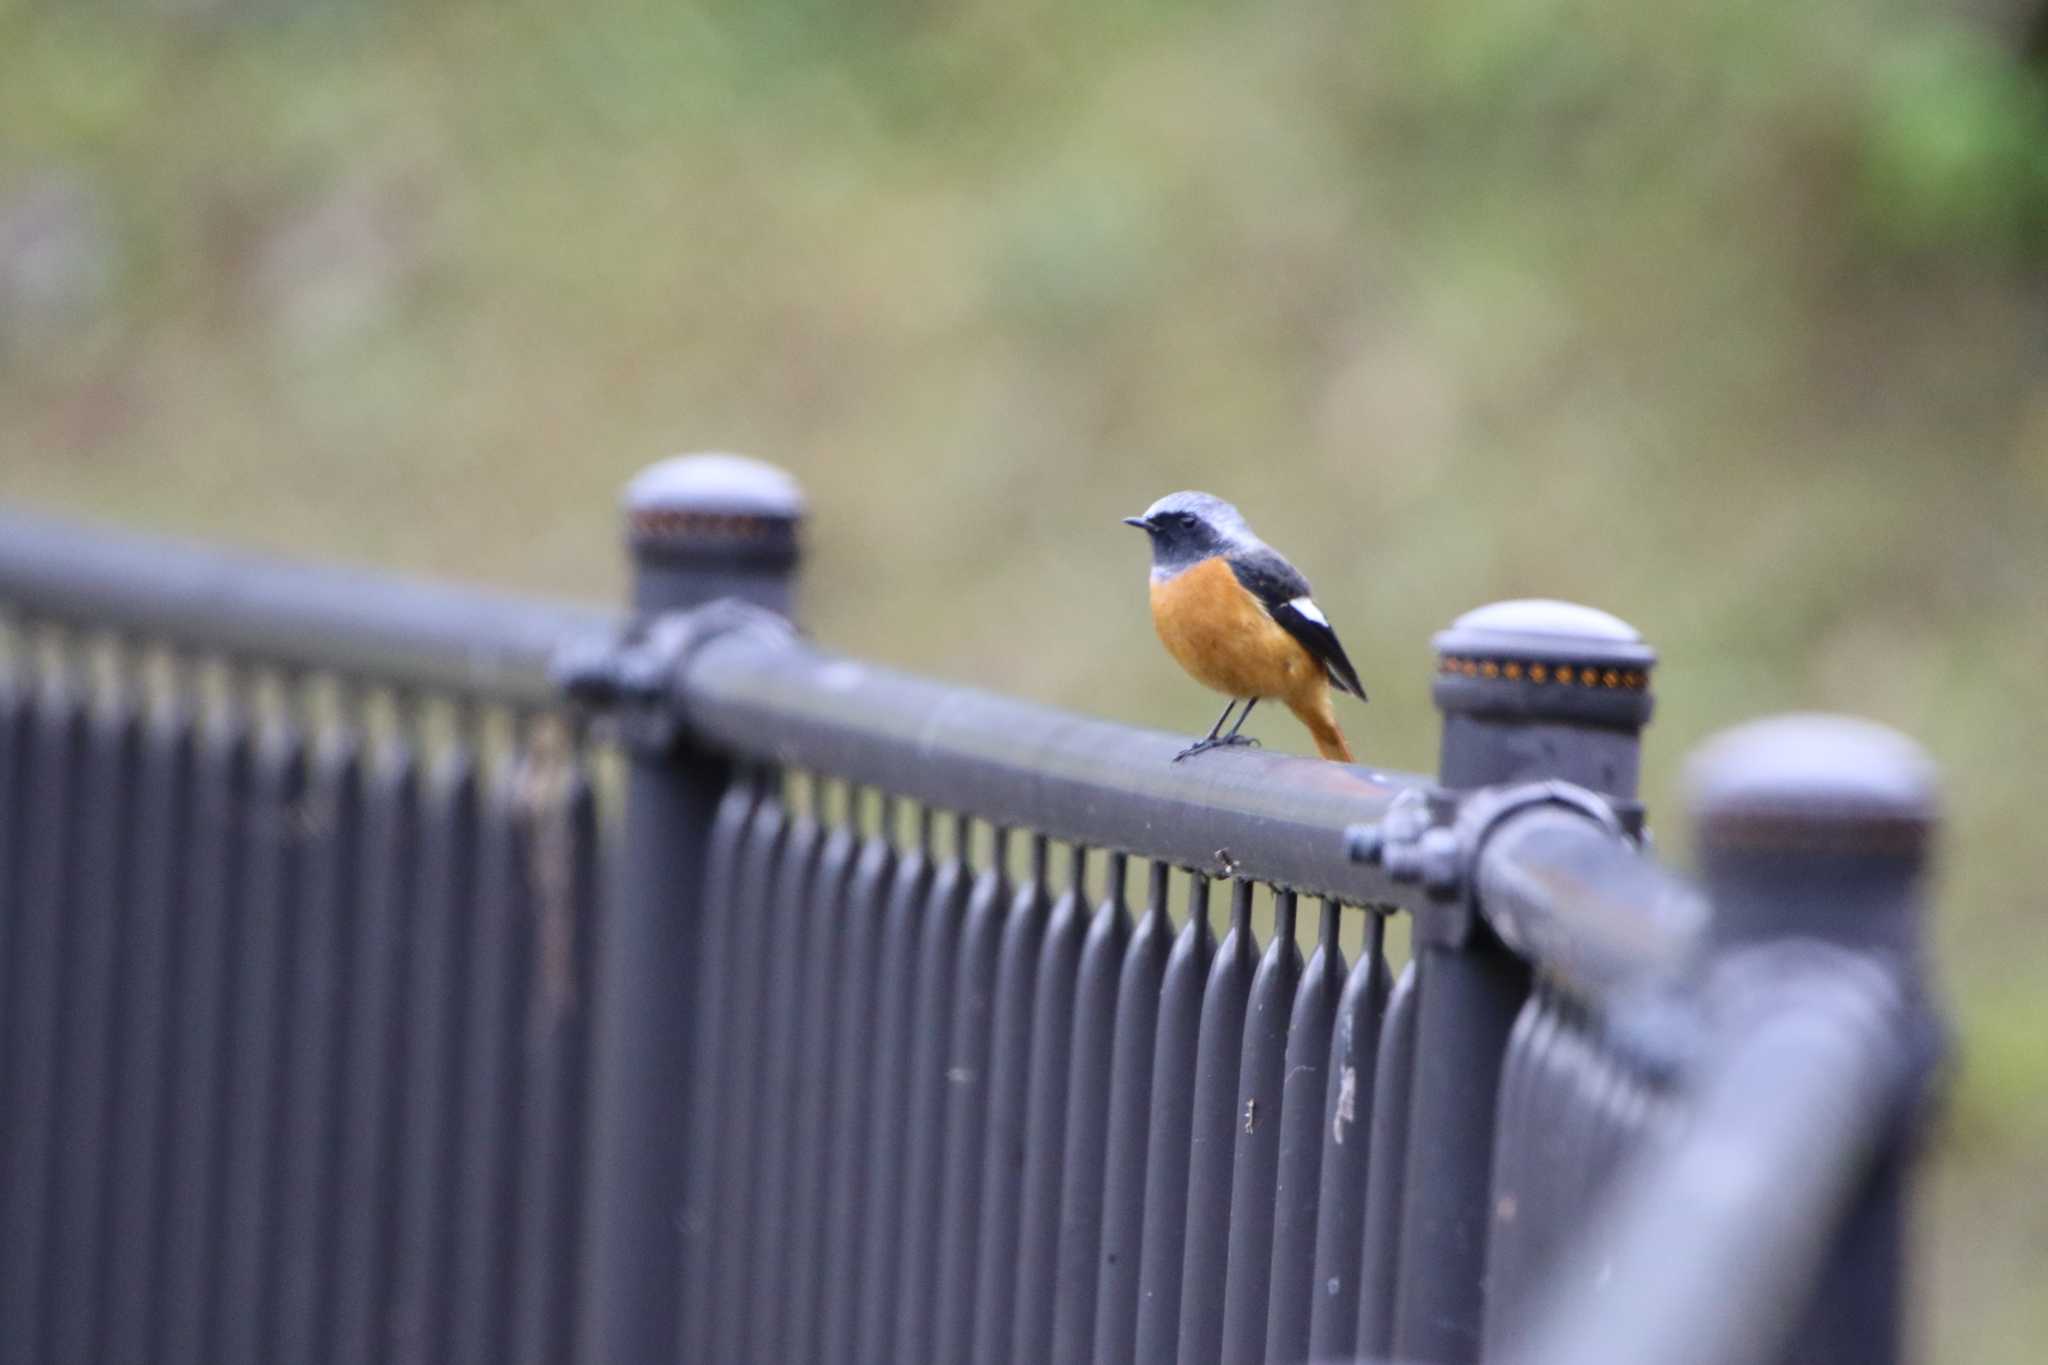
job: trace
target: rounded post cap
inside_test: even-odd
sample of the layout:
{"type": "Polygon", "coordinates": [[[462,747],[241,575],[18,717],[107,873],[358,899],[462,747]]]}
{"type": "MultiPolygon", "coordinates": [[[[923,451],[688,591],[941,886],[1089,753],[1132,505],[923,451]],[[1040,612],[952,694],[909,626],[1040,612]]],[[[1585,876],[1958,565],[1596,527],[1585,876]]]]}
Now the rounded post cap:
{"type": "Polygon", "coordinates": [[[637,552],[658,554],[704,552],[741,557],[793,557],[805,504],[801,488],[790,474],[766,462],[738,454],[711,452],[677,455],[647,467],[627,484],[623,497],[630,541],[637,552]]]}
{"type": "Polygon", "coordinates": [[[1745,723],[1709,739],[1687,762],[1686,777],[1689,805],[1703,845],[1914,853],[1922,850],[1939,816],[1940,799],[1935,765],[1924,749],[1905,735],[1869,720],[1834,714],[1792,713],[1745,723]]]}
{"type": "Polygon", "coordinates": [[[1651,715],[1650,674],[1657,656],[1632,626],[1607,612],[1579,604],[1548,599],[1523,599],[1493,603],[1465,613],[1433,638],[1438,674],[1433,691],[1438,707],[1444,711],[1572,721],[1640,728],[1651,715]]]}

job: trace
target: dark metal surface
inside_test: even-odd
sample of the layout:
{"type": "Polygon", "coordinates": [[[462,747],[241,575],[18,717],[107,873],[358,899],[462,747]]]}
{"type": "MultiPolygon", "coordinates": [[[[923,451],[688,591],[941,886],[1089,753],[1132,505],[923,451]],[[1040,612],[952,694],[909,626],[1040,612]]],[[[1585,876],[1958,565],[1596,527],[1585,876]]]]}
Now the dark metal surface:
{"type": "Polygon", "coordinates": [[[1169,1365],[1177,1359],[1182,1284],[1188,1236],[1191,1150],[1205,990],[1216,948],[1210,908],[1210,880],[1198,874],[1191,879],[1187,917],[1169,955],[1161,989],[1152,1080],[1152,1128],[1147,1142],[1143,1232],[1140,1253],[1135,1354],[1126,1358],[1106,1342],[1098,1345],[1097,1365],[1120,1365],[1127,1359],[1169,1365]]]}
{"type": "Polygon", "coordinates": [[[1249,750],[1218,750],[1175,764],[1187,738],[1120,725],[904,675],[825,653],[785,633],[741,629],[719,634],[690,652],[676,681],[678,702],[690,726],[706,740],[745,755],[833,774],[949,809],[968,810],[995,823],[1219,874],[1277,883],[1354,904],[1414,904],[1417,888],[1396,884],[1379,869],[1347,861],[1346,827],[1379,818],[1397,793],[1421,784],[1420,778],[1249,750]]]}
{"type": "Polygon", "coordinates": [[[1304,981],[1303,959],[1295,937],[1298,900],[1291,891],[1276,893],[1274,926],[1248,995],[1238,1085],[1220,1359],[1227,1365],[1252,1365],[1264,1357],[1267,1300],[1272,1265],[1277,1176],[1283,1127],[1282,1108],[1295,996],[1304,981]]]}
{"type": "Polygon", "coordinates": [[[1381,1030],[1393,982],[1384,955],[1385,916],[1374,914],[1367,920],[1364,946],[1347,979],[1337,1007],[1331,1045],[1327,1094],[1322,1114],[1319,1212],[1317,1221],[1310,1318],[1309,1356],[1318,1359],[1342,1358],[1355,1352],[1368,1179],[1375,1157],[1371,1147],[1381,1030]]]}
{"type": "Polygon", "coordinates": [[[217,1250],[217,1207],[224,1128],[228,956],[242,883],[240,872],[246,840],[241,814],[249,801],[252,757],[248,720],[239,697],[230,694],[203,734],[200,745],[188,905],[178,936],[176,1023],[170,1039],[169,1176],[159,1261],[165,1274],[153,1330],[160,1359],[175,1365],[197,1365],[211,1358],[207,1335],[217,1250]]]}
{"type": "Polygon", "coordinates": [[[1697,892],[1652,861],[1631,841],[1574,811],[1555,805],[1536,805],[1511,815],[1488,832],[1478,855],[1475,890],[1481,912],[1502,940],[1537,968],[1589,998],[1671,986],[1689,973],[1704,948],[1709,916],[1697,892]]]}
{"type": "Polygon", "coordinates": [[[83,1360],[96,1355],[105,1289],[104,1175],[111,1159],[114,1061],[110,1053],[120,1002],[115,993],[128,939],[127,911],[133,895],[133,865],[126,856],[135,836],[141,727],[127,678],[118,676],[109,695],[101,695],[90,723],[80,818],[80,877],[67,914],[65,975],[61,983],[59,1046],[61,1091],[56,1112],[58,1162],[50,1240],[52,1319],[45,1334],[44,1355],[54,1361],[83,1360]]]}
{"type": "MultiPolygon", "coordinates": [[[[943,1166],[922,1176],[942,1180],[943,1225],[939,1253],[937,1359],[963,1358],[975,1338],[985,1208],[1000,1206],[1008,1212],[1006,1234],[1014,1236],[1018,1157],[1012,1152],[1021,1147],[1028,1085],[1028,1028],[1035,970],[1050,902],[1046,841],[1032,840],[1026,884],[1012,894],[1003,866],[1008,845],[1007,831],[990,831],[989,863],[976,879],[966,911],[947,1070],[946,1142],[943,1166]]],[[[998,1263],[1007,1271],[1013,1262],[1005,1252],[998,1263]]]]}
{"type": "Polygon", "coordinates": [[[1411,1099],[1416,1061],[1416,967],[1412,961],[1395,982],[1383,1021],[1373,1097],[1360,1270],[1356,1350],[1363,1358],[1383,1358],[1391,1355],[1401,1266],[1402,1216],[1408,1168],[1411,1099]]]}
{"type": "Polygon", "coordinates": [[[174,971],[184,917],[196,748],[193,718],[185,697],[174,692],[158,708],[145,735],[136,842],[133,848],[133,892],[119,993],[122,1002],[117,1087],[122,1100],[113,1138],[115,1150],[108,1195],[110,1263],[104,1301],[104,1358],[119,1365],[139,1365],[152,1357],[151,1316],[165,1267],[158,1259],[161,1209],[168,1205],[166,1163],[173,1024],[179,1004],[174,971]]]}
{"type": "MultiPolygon", "coordinates": [[[[715,816],[732,776],[731,757],[700,747],[643,741],[633,746],[623,847],[594,983],[591,1181],[581,1356],[594,1360],[635,1360],[674,1349],[685,1331],[701,1342],[703,1327],[679,1323],[678,1287],[693,1196],[685,1192],[687,1105],[718,1100],[710,1075],[692,1076],[688,1030],[699,1020],[709,920],[720,911],[704,902],[715,816]]],[[[625,491],[624,518],[633,564],[633,605],[641,616],[682,611],[734,594],[762,608],[787,611],[799,507],[772,471],[726,456],[666,461],[643,474],[625,491]],[[755,553],[770,538],[780,549],[764,557],[755,553]]],[[[753,1101],[738,1113],[762,1126],[758,1145],[745,1128],[721,1132],[722,1154],[751,1145],[755,1159],[745,1180],[728,1167],[724,1192],[712,1237],[754,1234],[717,1257],[717,1289],[708,1309],[715,1358],[736,1360],[749,1341],[778,1337],[786,1318],[763,1299],[782,1278],[783,1229],[779,1223],[790,1134],[773,1121],[787,1117],[787,1092],[805,1039],[798,1035],[800,924],[808,881],[792,879],[785,857],[770,901],[779,929],[759,958],[737,954],[742,971],[760,964],[775,988],[743,999],[767,1017],[742,1023],[744,1035],[763,1034],[765,1077],[743,1070],[735,1078],[753,1101]]]]}
{"type": "MultiPolygon", "coordinates": [[[[1100,1267],[1119,989],[1133,928],[1125,901],[1126,857],[1120,853],[1109,856],[1105,893],[1084,942],[1077,980],[1058,1220],[1055,1243],[1056,1277],[1031,1287],[1044,1299],[1051,1318],[1050,1359],[1060,1365],[1085,1365],[1092,1359],[1100,1267]]],[[[1019,1350],[1018,1360],[1038,1359],[1019,1350]]],[[[1163,949],[1164,931],[1155,936],[1163,949]]]]}
{"type": "Polygon", "coordinates": [[[878,969],[879,980],[888,984],[877,1000],[881,1015],[865,1073],[873,1101],[867,1131],[864,1179],[867,1219],[852,1229],[856,1275],[832,1277],[825,1321],[825,1340],[834,1359],[869,1360],[878,1349],[870,1325],[886,1322],[895,1305],[897,1255],[904,1239],[898,1218],[903,1207],[908,1143],[899,1129],[908,1107],[916,1000],[913,989],[922,913],[934,874],[934,821],[929,809],[920,809],[914,845],[901,853],[887,898],[878,969]]]}
{"type": "Polygon", "coordinates": [[[1817,963],[1796,941],[1777,965],[1753,959],[1742,1014],[1702,1084],[1685,1137],[1630,1171],[1610,1204],[1566,1256],[1534,1329],[1509,1359],[1540,1365],[1623,1365],[1652,1360],[1680,1365],[1767,1365],[1791,1342],[1835,1236],[1897,1115],[1909,1073],[1900,996],[1885,974],[1842,959],[1817,963]]]}
{"type": "Polygon", "coordinates": [[[805,1203],[814,1232],[797,1319],[808,1328],[795,1357],[828,1365],[845,1359],[853,1337],[848,1308],[860,1295],[864,1268],[857,1257],[859,1229],[875,1214],[865,1178],[869,1165],[868,1143],[878,1085],[869,1082],[867,1065],[876,1043],[886,998],[894,992],[895,981],[878,975],[887,934],[887,895],[897,872],[898,855],[888,836],[893,820],[893,803],[884,801],[877,815],[880,830],[864,838],[847,898],[839,971],[835,971],[838,1012],[826,1033],[833,1052],[828,1086],[831,1096],[826,1148],[818,1160],[817,1185],[805,1203]],[[832,1327],[834,1292],[846,1296],[837,1330],[832,1327]]]}
{"type": "Polygon", "coordinates": [[[439,756],[429,785],[422,836],[421,892],[404,983],[405,1076],[402,1089],[398,1218],[391,1303],[384,1317],[382,1356],[391,1361],[422,1362],[446,1360],[453,1243],[451,1217],[460,1183],[458,1162],[465,1026],[470,975],[464,934],[476,905],[480,815],[475,754],[460,741],[439,756]]]}
{"type": "Polygon", "coordinates": [[[1451,1364],[1478,1359],[1497,1091],[1506,1038],[1528,987],[1527,967],[1498,947],[1462,953],[1430,946],[1418,956],[1415,1057],[1410,1093],[1394,1346],[1396,1355],[1451,1364]]]}
{"type": "MultiPolygon", "coordinates": [[[[977,1306],[977,1360],[1045,1361],[1052,1322],[1051,1290],[1056,1273],[1060,1201],[1063,1182],[1062,1141],[1066,1132],[1078,973],[1091,926],[1088,880],[1089,850],[1078,846],[1072,852],[1068,888],[1054,907],[1046,931],[1034,993],[1030,1069],[1014,1261],[993,1266],[998,1289],[994,1314],[984,1317],[990,1300],[984,1297],[977,1306]],[[1001,1297],[1000,1284],[1009,1281],[1009,1298],[1001,1297]]],[[[992,1276],[982,1274],[984,1288],[992,1276]]]]}
{"type": "Polygon", "coordinates": [[[1317,1290],[1313,1283],[1320,1211],[1324,1205],[1322,1164],[1334,1029],[1348,971],[1339,944],[1340,906],[1327,900],[1320,907],[1319,941],[1296,993],[1287,1041],[1274,1201],[1275,1213],[1263,1361],[1298,1361],[1309,1357],[1310,1321],[1317,1290]]]}
{"type": "MultiPolygon", "coordinates": [[[[772,841],[780,829],[780,809],[770,788],[770,776],[757,767],[740,773],[726,789],[711,829],[711,844],[705,872],[705,937],[702,941],[702,995],[697,999],[690,1071],[709,1095],[734,1095],[733,1054],[745,1025],[745,1004],[739,983],[743,977],[743,868],[753,868],[759,841],[772,841]]],[[[721,1250],[720,1193],[728,1188],[733,1153],[727,1139],[732,1103],[694,1103],[690,1108],[682,1209],[682,1263],[676,1288],[682,1299],[682,1360],[701,1361],[711,1355],[711,1305],[721,1250]]]]}
{"type": "Polygon", "coordinates": [[[548,670],[557,650],[577,640],[606,638],[617,626],[618,613],[576,604],[540,601],[368,571],[340,569],[96,529],[0,507],[0,600],[25,614],[170,641],[192,652],[212,652],[310,671],[331,671],[423,691],[450,692],[536,706],[553,705],[559,697],[548,670]]]}
{"type": "Polygon", "coordinates": [[[1096,1308],[1091,1359],[1102,1365],[1131,1361],[1136,1348],[1149,1149],[1152,1143],[1153,1095],[1164,987],[1175,942],[1168,906],[1168,866],[1154,862],[1149,870],[1145,909],[1130,939],[1117,991],[1100,1241],[1094,1267],[1096,1308]]]}
{"type": "Polygon", "coordinates": [[[1221,1359],[1231,1220],[1235,1144],[1240,1112],[1239,1086],[1250,991],[1260,964],[1250,916],[1254,886],[1246,880],[1233,883],[1230,927],[1215,954],[1203,994],[1192,1105],[1189,1117],[1190,1144],[1185,1245],[1175,1359],[1193,1365],[1216,1365],[1221,1359]]]}
{"type": "Polygon", "coordinates": [[[0,603],[27,619],[0,638],[0,1361],[497,1365],[958,1360],[1158,1365],[1347,1358],[1746,1362],[1898,1358],[1909,1164],[1941,1042],[1924,976],[1924,885],[1936,805],[1924,755],[1864,723],[1787,717],[1724,736],[1694,768],[1705,900],[1630,841],[1653,654],[1623,622],[1563,603],[1507,603],[1466,615],[1436,640],[1443,743],[1438,781],[1238,750],[1171,762],[1184,741],[905,676],[813,650],[787,627],[802,496],[769,467],[723,456],[664,462],[627,491],[638,622],[619,649],[610,614],[115,537],[0,512],[0,603]],[[602,866],[595,777],[548,669],[569,642],[599,662],[561,675],[631,751],[623,845],[602,866]],[[1336,929],[1358,905],[1413,911],[1417,964],[1391,987],[1375,911],[1360,961],[1346,973],[1336,929]],[[1326,896],[1316,956],[1304,967],[1293,934],[1298,895],[1326,896]],[[1232,882],[1231,931],[1219,948],[1208,924],[1209,876],[1232,882]],[[1168,867],[1194,872],[1187,927],[1170,934],[1168,867]],[[1154,859],[1137,925],[1122,899],[1126,857],[1154,859]],[[1258,885],[1276,894],[1275,930],[1260,958],[1250,912],[1258,885]],[[1004,830],[1032,841],[1029,883],[1008,885],[1004,830]],[[917,806],[908,846],[868,796],[917,806]],[[1109,854],[1110,886],[1090,900],[1085,849],[1109,854]],[[1053,841],[1075,850],[1058,888],[1045,867],[1053,841]]]}
{"type": "Polygon", "coordinates": [[[907,1156],[903,1171],[903,1204],[897,1223],[901,1249],[897,1254],[896,1295],[892,1301],[870,1300],[871,1316],[864,1316],[860,1357],[864,1365],[892,1365],[894,1361],[932,1359],[938,1309],[934,1288],[939,1272],[940,1224],[944,1210],[942,1184],[932,1176],[946,1168],[947,1071],[951,1052],[950,1026],[964,914],[972,877],[969,846],[970,823],[962,816],[954,824],[951,853],[935,877],[921,919],[919,951],[915,981],[916,1009],[913,1021],[907,1156]]]}

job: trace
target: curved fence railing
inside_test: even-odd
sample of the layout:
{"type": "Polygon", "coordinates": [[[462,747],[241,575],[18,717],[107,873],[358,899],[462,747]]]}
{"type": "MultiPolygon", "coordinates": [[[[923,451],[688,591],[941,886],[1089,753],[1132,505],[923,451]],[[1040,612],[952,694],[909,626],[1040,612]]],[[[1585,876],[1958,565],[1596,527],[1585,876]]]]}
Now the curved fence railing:
{"type": "Polygon", "coordinates": [[[1741,732],[1702,756],[1693,784],[1701,879],[1676,878],[1646,851],[1635,776],[1655,657],[1624,624],[1565,604],[1507,604],[1467,615],[1435,641],[1443,761],[1430,778],[1239,750],[1171,762],[1184,740],[910,677],[817,649],[788,624],[800,503],[772,470],[720,458],[657,466],[627,494],[637,584],[630,618],[219,555],[1,515],[0,977],[0,1359],[30,1361],[1140,1362],[1887,1359],[1896,1356],[1910,1138],[1938,1049],[1917,946],[1932,799],[1918,754],[1871,726],[1807,717],[1741,732]]]}

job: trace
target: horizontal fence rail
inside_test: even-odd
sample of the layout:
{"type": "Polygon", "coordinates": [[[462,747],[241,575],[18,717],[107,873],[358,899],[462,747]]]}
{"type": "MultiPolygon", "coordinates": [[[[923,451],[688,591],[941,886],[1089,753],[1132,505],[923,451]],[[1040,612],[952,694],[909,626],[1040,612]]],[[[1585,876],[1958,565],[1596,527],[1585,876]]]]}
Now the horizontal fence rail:
{"type": "Polygon", "coordinates": [[[139,536],[120,535],[0,508],[0,604],[27,617],[65,621],[171,646],[182,653],[246,659],[271,667],[337,674],[424,693],[474,696],[505,704],[552,708],[561,699],[548,671],[557,652],[579,639],[601,637],[614,627],[617,613],[566,603],[550,603],[370,572],[307,566],[267,556],[228,553],[139,536]]]}
{"type": "Polygon", "coordinates": [[[1347,834],[1354,825],[1381,819],[1404,792],[1420,797],[1428,779],[1281,755],[1237,750],[1209,762],[1174,763],[1186,737],[1136,729],[964,688],[935,683],[817,650],[785,631],[752,623],[718,632],[687,651],[675,684],[690,731],[732,752],[794,768],[824,772],[1018,829],[1161,860],[1211,875],[1267,882],[1353,904],[1413,905],[1419,890],[1348,856],[1347,834]]]}
{"type": "Polygon", "coordinates": [[[1895,1360],[1911,1137],[1939,1048],[1919,944],[1933,797],[1923,759],[1888,731],[1815,717],[1760,724],[1703,752],[1691,783],[1702,877],[1681,880],[1649,856],[1636,780],[1655,656],[1623,622],[1567,603],[1506,603],[1466,615],[1435,640],[1442,759],[1433,778],[1235,749],[1174,762],[1185,740],[895,673],[812,646],[789,625],[802,499],[785,476],[732,456],[659,464],[627,490],[631,616],[125,539],[0,512],[0,1362],[581,1362],[592,1365],[1414,1362],[1895,1360]]]}
{"type": "MultiPolygon", "coordinates": [[[[1893,1129],[1909,1085],[1908,1055],[1894,1046],[1907,1027],[1896,983],[1855,957],[1797,943],[1752,951],[1744,972],[1725,971],[1727,1041],[1705,1067],[1686,1128],[1626,1171],[1599,1222],[1562,1257],[1534,1323],[1504,1339],[1500,1358],[1546,1365],[1593,1360],[1649,1360],[1716,1365],[1787,1358],[1803,1320],[1814,1316],[1810,1295],[1893,1129]]],[[[1860,1297],[1878,1319],[1853,1325],[1849,1336],[1816,1336],[1795,1345],[1788,1358],[1804,1360],[1885,1359],[1900,1349],[1876,1286],[1862,1286],[1860,1297]]]]}

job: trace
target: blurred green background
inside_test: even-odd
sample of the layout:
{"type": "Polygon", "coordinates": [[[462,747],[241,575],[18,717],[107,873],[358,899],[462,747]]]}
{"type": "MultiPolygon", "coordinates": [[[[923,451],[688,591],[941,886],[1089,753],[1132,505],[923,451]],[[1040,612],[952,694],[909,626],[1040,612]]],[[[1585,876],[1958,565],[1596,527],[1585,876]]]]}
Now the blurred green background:
{"type": "MultiPolygon", "coordinates": [[[[1152,641],[1143,608],[1144,546],[1117,518],[1180,486],[1223,493],[1306,569],[1374,693],[1344,724],[1371,762],[1420,771],[1433,765],[1428,634],[1465,608],[1502,596],[1561,595],[1621,613],[1663,650],[1648,792],[1675,851],[1681,756],[1710,730],[1770,710],[1823,707],[1874,715],[1923,739],[1945,767],[1951,812],[1938,951],[1964,1057],[1922,1217],[1922,1336],[1942,1361],[2031,1362],[2048,1330],[2048,958],[2038,920],[2048,857],[2036,828],[2048,731],[2048,98],[2019,5],[1579,0],[841,6],[806,0],[581,5],[173,0],[141,5],[0,0],[0,494],[140,527],[572,595],[619,592],[615,489],[639,465],[682,448],[739,448],[788,465],[814,498],[806,619],[826,642],[901,665],[1145,723],[1199,732],[1215,708],[1152,641]]],[[[1305,747],[1279,714],[1255,727],[1274,745],[1305,747]]]]}

